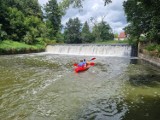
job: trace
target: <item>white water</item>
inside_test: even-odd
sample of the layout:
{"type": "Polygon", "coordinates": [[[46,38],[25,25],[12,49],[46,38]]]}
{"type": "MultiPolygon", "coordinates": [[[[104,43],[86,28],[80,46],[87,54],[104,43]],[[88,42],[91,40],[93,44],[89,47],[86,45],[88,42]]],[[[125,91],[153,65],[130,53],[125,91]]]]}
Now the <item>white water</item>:
{"type": "Polygon", "coordinates": [[[95,45],[97,44],[93,45],[92,44],[88,45],[73,45],[67,44],[69,45],[48,45],[46,48],[46,52],[54,54],[61,54],[78,55],[82,55],[91,56],[89,55],[96,56],[109,56],[126,57],[130,57],[131,55],[131,46],[127,45],[95,45]]]}

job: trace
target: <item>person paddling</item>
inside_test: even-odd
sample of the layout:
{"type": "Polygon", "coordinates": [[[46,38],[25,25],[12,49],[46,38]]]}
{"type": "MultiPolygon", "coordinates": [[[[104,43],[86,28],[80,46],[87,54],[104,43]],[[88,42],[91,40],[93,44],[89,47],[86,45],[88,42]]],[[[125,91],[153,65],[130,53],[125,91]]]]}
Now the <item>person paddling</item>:
{"type": "Polygon", "coordinates": [[[78,67],[84,67],[84,61],[82,60],[80,60],[80,64],[79,62],[78,67]]]}
{"type": "Polygon", "coordinates": [[[94,65],[94,63],[93,62],[89,62],[92,60],[95,60],[97,58],[93,58],[89,61],[87,61],[85,60],[87,59],[82,60],[81,59],[79,64],[75,63],[74,66],[79,67],[87,67],[89,65],[94,65]]]}
{"type": "Polygon", "coordinates": [[[90,61],[86,61],[86,59],[84,59],[84,63],[87,68],[88,64],[89,66],[91,62],[90,61]]]}
{"type": "Polygon", "coordinates": [[[86,59],[83,60],[84,66],[85,68],[87,65],[86,59]]]}

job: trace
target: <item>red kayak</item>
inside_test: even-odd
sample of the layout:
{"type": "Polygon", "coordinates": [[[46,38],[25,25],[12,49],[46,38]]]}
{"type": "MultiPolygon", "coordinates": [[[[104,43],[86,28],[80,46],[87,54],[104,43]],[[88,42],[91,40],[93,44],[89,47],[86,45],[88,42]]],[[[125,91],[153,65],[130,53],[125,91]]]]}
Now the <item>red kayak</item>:
{"type": "Polygon", "coordinates": [[[77,67],[73,70],[76,72],[76,73],[85,71],[89,69],[91,65],[92,67],[94,64],[94,62],[90,62],[87,66],[88,67],[78,67],[78,65],[76,64],[73,65],[77,67]]]}
{"type": "Polygon", "coordinates": [[[91,67],[89,66],[85,67],[76,67],[74,70],[76,73],[85,71],[89,69],[91,67]]]}

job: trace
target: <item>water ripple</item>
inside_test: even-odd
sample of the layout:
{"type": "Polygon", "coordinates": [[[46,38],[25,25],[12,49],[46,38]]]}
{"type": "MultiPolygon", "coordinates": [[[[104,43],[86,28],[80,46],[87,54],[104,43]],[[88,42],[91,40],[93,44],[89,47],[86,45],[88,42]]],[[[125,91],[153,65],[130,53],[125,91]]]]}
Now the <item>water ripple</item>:
{"type": "Polygon", "coordinates": [[[89,106],[89,107],[84,110],[80,118],[78,119],[81,120],[118,120],[122,119],[125,114],[128,110],[127,105],[120,99],[115,99],[117,98],[111,99],[112,98],[108,99],[100,99],[90,105],[89,106]]]}

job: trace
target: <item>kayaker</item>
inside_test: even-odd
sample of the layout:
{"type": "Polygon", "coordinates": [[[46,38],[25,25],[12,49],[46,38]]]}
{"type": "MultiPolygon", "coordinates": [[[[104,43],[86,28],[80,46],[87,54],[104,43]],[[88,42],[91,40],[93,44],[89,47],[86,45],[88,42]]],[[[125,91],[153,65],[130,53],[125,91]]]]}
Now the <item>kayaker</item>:
{"type": "Polygon", "coordinates": [[[84,67],[84,61],[82,60],[80,60],[80,64],[79,62],[78,67],[84,67]]]}
{"type": "Polygon", "coordinates": [[[86,59],[83,60],[84,66],[85,68],[87,65],[86,59]]]}
{"type": "Polygon", "coordinates": [[[91,64],[90,63],[88,60],[87,62],[85,58],[84,61],[85,67],[91,64]]]}

